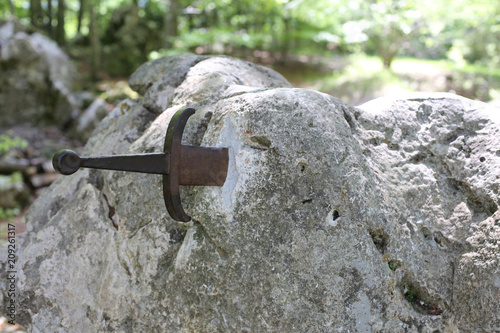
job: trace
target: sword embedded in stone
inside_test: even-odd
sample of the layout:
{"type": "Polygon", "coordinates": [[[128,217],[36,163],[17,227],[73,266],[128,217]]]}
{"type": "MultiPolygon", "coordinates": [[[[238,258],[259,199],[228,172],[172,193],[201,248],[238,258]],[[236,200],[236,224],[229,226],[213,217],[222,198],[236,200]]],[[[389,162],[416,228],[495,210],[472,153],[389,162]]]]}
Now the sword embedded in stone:
{"type": "Polygon", "coordinates": [[[191,217],[185,213],[181,203],[179,189],[179,185],[206,186],[223,186],[227,175],[228,163],[228,148],[190,146],[181,144],[182,137],[185,126],[189,117],[195,113],[195,109],[189,108],[175,113],[171,120],[167,129],[163,153],[90,157],[81,157],[73,151],[64,149],[57,152],[53,158],[53,165],[56,171],[64,175],[72,174],[82,167],[100,169],[159,174],[163,174],[163,189],[165,205],[171,217],[176,220],[185,222],[190,221],[191,217]]]}

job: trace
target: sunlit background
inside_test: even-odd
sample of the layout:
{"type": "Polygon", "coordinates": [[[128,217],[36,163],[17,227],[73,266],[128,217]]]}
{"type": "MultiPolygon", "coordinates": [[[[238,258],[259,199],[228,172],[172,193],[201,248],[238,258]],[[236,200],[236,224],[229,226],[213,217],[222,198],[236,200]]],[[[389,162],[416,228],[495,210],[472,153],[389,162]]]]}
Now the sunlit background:
{"type": "Polygon", "coordinates": [[[500,1],[494,0],[293,0],[194,0],[8,0],[0,3],[0,17],[5,19],[11,15],[16,17],[25,25],[42,32],[57,41],[78,65],[81,75],[81,85],[88,89],[101,89],[127,77],[143,62],[163,56],[188,52],[203,54],[228,54],[272,67],[284,75],[294,86],[311,88],[329,93],[355,105],[376,97],[406,91],[450,91],[474,99],[496,103],[500,98],[499,42],[500,38],[500,1]],[[100,80],[100,86],[91,86],[100,80]]]}

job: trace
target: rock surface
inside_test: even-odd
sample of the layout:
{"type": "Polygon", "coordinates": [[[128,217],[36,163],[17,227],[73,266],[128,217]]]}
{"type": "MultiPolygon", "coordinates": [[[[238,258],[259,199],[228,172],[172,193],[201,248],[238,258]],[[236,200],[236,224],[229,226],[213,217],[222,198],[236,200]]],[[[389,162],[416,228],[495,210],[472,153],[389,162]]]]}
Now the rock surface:
{"type": "Polygon", "coordinates": [[[86,142],[91,136],[93,132],[103,118],[109,114],[106,102],[100,98],[96,98],[82,113],[76,120],[75,125],[72,131],[73,136],[79,138],[82,142],[86,142]]]}
{"type": "Polygon", "coordinates": [[[62,126],[70,120],[75,104],[71,91],[76,71],[70,60],[57,45],[54,41],[38,33],[27,34],[16,21],[10,20],[0,26],[0,111],[2,115],[0,119],[0,127],[7,127],[14,124],[27,123],[38,124],[42,123],[62,126]]]}
{"type": "Polygon", "coordinates": [[[500,330],[499,273],[500,112],[496,109],[450,94],[417,94],[402,98],[377,99],[354,109],[333,97],[309,90],[291,88],[286,80],[270,70],[228,57],[200,57],[188,54],[147,63],[132,76],[131,86],[146,97],[142,100],[121,102],[103,121],[85,147],[85,155],[161,152],[168,121],[177,110],[190,106],[198,110],[187,123],[183,144],[229,147],[230,160],[227,180],[223,187],[185,187],[180,190],[184,207],[194,220],[181,224],[170,219],[164,207],[160,176],[85,169],[56,181],[32,206],[27,215],[28,232],[19,237],[18,321],[34,332],[189,332],[193,331],[214,332],[451,332],[500,330]]]}

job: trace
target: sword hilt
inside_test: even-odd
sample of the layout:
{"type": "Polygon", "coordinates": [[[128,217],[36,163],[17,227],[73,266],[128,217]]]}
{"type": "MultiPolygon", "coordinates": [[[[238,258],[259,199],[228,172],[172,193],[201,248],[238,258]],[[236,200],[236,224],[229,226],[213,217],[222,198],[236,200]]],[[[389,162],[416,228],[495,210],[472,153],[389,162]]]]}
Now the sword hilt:
{"type": "Polygon", "coordinates": [[[90,157],[81,157],[72,150],[60,150],[53,156],[53,165],[55,170],[64,175],[74,174],[80,167],[135,172],[159,174],[163,174],[163,191],[166,208],[172,218],[176,220],[186,222],[192,218],[183,210],[180,198],[179,185],[210,186],[222,186],[226,180],[229,156],[228,158],[228,148],[189,146],[181,144],[183,132],[189,117],[195,113],[195,109],[189,108],[175,113],[171,120],[167,129],[163,153],[90,157]]]}

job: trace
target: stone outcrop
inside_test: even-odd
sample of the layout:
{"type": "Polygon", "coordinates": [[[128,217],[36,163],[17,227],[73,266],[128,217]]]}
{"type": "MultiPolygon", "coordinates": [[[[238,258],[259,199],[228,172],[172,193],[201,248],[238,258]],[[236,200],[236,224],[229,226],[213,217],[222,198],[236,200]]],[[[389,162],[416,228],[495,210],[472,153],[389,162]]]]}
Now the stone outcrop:
{"type": "Polygon", "coordinates": [[[287,81],[271,70],[232,58],[185,55],[148,62],[136,71],[129,84],[145,97],[139,101],[124,100],[102,122],[87,144],[84,155],[160,152],[170,118],[178,109],[193,107],[198,111],[188,120],[183,144],[228,147],[230,157],[227,181],[223,187],[182,187],[183,208],[194,218],[188,224],[172,221],[164,208],[160,176],[84,169],[71,176],[60,178],[33,204],[26,217],[28,232],[19,238],[18,321],[35,332],[185,332],[192,331],[215,332],[433,332],[494,331],[500,329],[499,266],[500,113],[497,109],[450,94],[414,94],[406,97],[377,99],[356,109],[331,96],[309,90],[291,88],[287,81]]]}
{"type": "Polygon", "coordinates": [[[25,123],[38,124],[52,124],[63,126],[69,121],[77,109],[74,98],[71,93],[76,71],[69,59],[54,41],[38,33],[29,34],[17,21],[9,20],[0,26],[0,110],[2,117],[0,117],[0,127],[8,127],[15,124],[25,123]]]}

